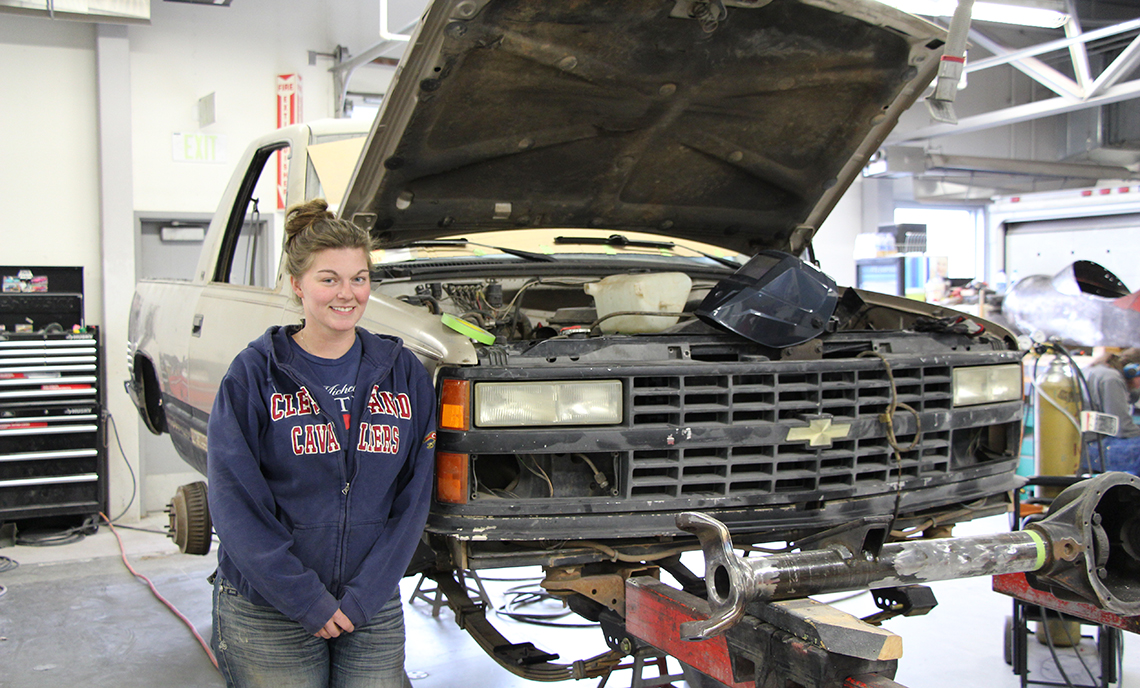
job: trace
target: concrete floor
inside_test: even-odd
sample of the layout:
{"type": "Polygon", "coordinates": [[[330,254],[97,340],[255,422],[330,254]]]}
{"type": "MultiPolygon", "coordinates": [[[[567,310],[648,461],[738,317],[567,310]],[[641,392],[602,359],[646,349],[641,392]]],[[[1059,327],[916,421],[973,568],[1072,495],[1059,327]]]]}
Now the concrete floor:
{"type": "MultiPolygon", "coordinates": [[[[94,688],[133,686],[215,687],[225,685],[189,631],[123,566],[114,536],[106,528],[80,542],[57,547],[13,547],[0,549],[0,554],[19,562],[19,568],[0,574],[0,584],[7,590],[0,598],[0,687],[17,688],[48,686],[82,686],[94,688]]],[[[886,626],[903,637],[905,650],[896,680],[910,688],[975,687],[1013,688],[1021,683],[1002,659],[1004,622],[1012,607],[1009,598],[989,591],[989,578],[934,583],[939,606],[927,616],[892,620],[886,626]]],[[[434,619],[429,604],[418,601],[406,605],[408,671],[416,688],[534,688],[538,685],[514,676],[491,661],[455,623],[447,607],[434,619]]],[[[214,569],[214,558],[181,555],[165,536],[120,528],[132,564],[208,638],[210,627],[210,589],[204,578],[214,569]]],[[[597,628],[552,628],[501,619],[500,630],[513,641],[531,640],[539,648],[561,653],[563,661],[589,657],[606,649],[597,628]]],[[[514,569],[487,574],[485,584],[496,607],[505,603],[510,589],[539,574],[538,570],[514,569]]],[[[1064,682],[1046,650],[1031,639],[1031,679],[1064,682]]],[[[1140,686],[1140,652],[1135,652],[1136,636],[1125,634],[1123,685],[1140,686]]],[[[1062,665],[1075,685],[1093,684],[1073,649],[1062,651],[1062,665]]],[[[959,528],[958,534],[1001,532],[1007,526],[1004,518],[990,518],[959,528]]],[[[868,594],[836,604],[862,617],[875,611],[868,594]]],[[[1096,674],[1093,640],[1086,639],[1079,650],[1096,674]]],[[[630,686],[629,670],[613,674],[608,686],[630,686]]],[[[160,515],[143,520],[139,527],[161,530],[166,518],[160,515]]],[[[416,580],[407,578],[401,586],[408,601],[416,580]]],[[[597,679],[574,685],[598,685],[597,679]]]]}

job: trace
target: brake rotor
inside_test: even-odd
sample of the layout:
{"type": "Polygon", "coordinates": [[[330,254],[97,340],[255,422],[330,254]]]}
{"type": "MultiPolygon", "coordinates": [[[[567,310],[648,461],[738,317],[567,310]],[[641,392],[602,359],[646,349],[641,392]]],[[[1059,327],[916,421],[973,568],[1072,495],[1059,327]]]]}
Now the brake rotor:
{"type": "Polygon", "coordinates": [[[171,503],[167,505],[166,512],[169,516],[168,536],[174,541],[182,553],[200,555],[209,554],[212,543],[212,527],[207,500],[207,487],[205,482],[199,481],[178,487],[171,503]]]}

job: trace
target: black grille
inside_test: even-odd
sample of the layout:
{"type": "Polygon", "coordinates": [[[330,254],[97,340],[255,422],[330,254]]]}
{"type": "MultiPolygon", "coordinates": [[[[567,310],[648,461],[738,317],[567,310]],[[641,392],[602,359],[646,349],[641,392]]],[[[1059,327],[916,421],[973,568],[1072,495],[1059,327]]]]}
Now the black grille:
{"type": "MultiPolygon", "coordinates": [[[[810,448],[804,443],[743,445],[714,449],[709,448],[638,451],[631,452],[630,495],[672,497],[701,496],[743,496],[840,490],[868,483],[895,482],[900,467],[885,439],[875,438],[858,441],[836,441],[831,447],[820,450],[810,448]]],[[[951,466],[949,431],[924,433],[921,446],[900,456],[903,480],[935,474],[945,475],[951,466]]],[[[901,443],[908,444],[914,437],[902,437],[901,443]]]]}
{"type": "MultiPolygon", "coordinates": [[[[747,424],[753,422],[770,423],[796,419],[805,414],[829,414],[839,418],[853,419],[885,412],[890,400],[890,384],[886,371],[880,369],[734,375],[646,376],[633,378],[631,425],[636,426],[710,424],[747,424]]],[[[893,371],[899,402],[906,403],[920,412],[938,409],[949,409],[951,405],[951,370],[946,366],[925,368],[902,368],[893,371]]]]}
{"type": "MultiPolygon", "coordinates": [[[[783,442],[787,427],[806,427],[811,416],[831,416],[835,424],[876,423],[890,402],[890,382],[885,370],[878,364],[858,369],[735,374],[670,376],[640,376],[632,379],[630,425],[639,428],[659,427],[685,433],[714,434],[746,438],[726,446],[689,445],[678,438],[676,449],[634,450],[629,455],[628,494],[635,497],[749,496],[853,490],[860,485],[897,480],[900,469],[904,480],[948,473],[951,466],[951,430],[945,429],[924,432],[919,446],[901,455],[901,463],[896,461],[881,426],[864,439],[835,439],[830,446],[812,447],[805,441],[783,442]]],[[[893,370],[899,400],[921,413],[951,409],[951,369],[947,365],[924,367],[901,367],[893,370]]],[[[914,436],[898,436],[899,445],[909,446],[914,436]]]]}

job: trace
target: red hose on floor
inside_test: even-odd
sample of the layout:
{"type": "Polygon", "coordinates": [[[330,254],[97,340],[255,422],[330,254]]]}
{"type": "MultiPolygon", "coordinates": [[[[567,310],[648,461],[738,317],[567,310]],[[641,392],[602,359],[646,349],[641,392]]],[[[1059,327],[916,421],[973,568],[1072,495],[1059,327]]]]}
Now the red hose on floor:
{"type": "Polygon", "coordinates": [[[205,652],[213,665],[217,668],[217,661],[210,647],[197,631],[192,623],[171,603],[160,594],[150,579],[136,571],[127,558],[123,542],[113,525],[106,515],[100,511],[99,515],[110,528],[118,542],[123,563],[132,574],[146,583],[155,597],[167,607],[186,625],[205,652]]]}

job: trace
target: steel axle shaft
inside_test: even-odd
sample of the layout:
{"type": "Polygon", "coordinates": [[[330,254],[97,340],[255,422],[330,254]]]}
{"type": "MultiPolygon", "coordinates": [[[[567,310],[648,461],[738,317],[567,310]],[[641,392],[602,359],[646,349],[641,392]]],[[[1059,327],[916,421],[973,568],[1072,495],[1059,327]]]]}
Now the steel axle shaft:
{"type": "Polygon", "coordinates": [[[1108,610],[1127,615],[1140,614],[1140,480],[1123,473],[1108,473],[1070,487],[1056,499],[1049,518],[1020,531],[973,537],[902,541],[884,545],[877,556],[836,545],[824,549],[744,559],[733,552],[729,531],[720,521],[698,513],[686,512],[677,516],[677,527],[696,534],[701,541],[706,563],[706,585],[713,614],[708,620],[682,623],[681,634],[687,640],[707,639],[726,631],[742,617],[750,602],[801,597],[823,593],[909,585],[944,580],[1022,572],[1036,572],[1038,581],[1068,596],[1087,599],[1108,610]]]}

